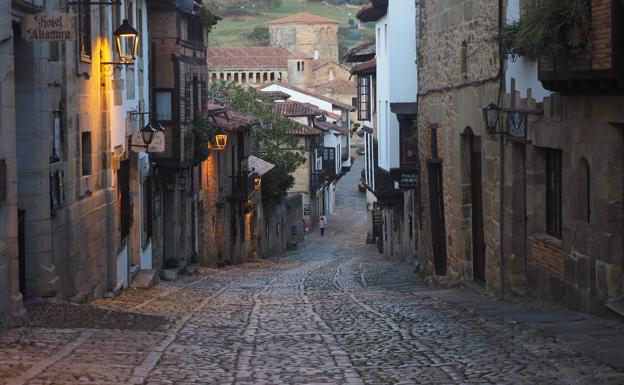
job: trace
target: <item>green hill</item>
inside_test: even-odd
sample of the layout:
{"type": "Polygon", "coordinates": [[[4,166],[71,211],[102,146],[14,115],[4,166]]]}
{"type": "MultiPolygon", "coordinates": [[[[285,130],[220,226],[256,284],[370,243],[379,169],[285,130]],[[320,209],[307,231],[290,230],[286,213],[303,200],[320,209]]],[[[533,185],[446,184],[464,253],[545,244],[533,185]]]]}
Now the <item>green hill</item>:
{"type": "Polygon", "coordinates": [[[262,44],[257,40],[250,39],[247,35],[257,27],[266,27],[266,22],[275,19],[300,12],[306,12],[340,21],[340,49],[341,55],[349,48],[363,41],[374,38],[374,27],[368,26],[364,29],[357,29],[349,24],[349,20],[356,22],[354,15],[360,7],[349,5],[337,6],[322,2],[308,2],[301,0],[281,0],[276,8],[264,6],[262,1],[249,1],[242,7],[240,2],[219,0],[208,1],[208,3],[215,13],[224,18],[212,30],[209,37],[209,44],[215,46],[256,46],[262,44]],[[228,7],[228,3],[233,5],[228,7]]]}

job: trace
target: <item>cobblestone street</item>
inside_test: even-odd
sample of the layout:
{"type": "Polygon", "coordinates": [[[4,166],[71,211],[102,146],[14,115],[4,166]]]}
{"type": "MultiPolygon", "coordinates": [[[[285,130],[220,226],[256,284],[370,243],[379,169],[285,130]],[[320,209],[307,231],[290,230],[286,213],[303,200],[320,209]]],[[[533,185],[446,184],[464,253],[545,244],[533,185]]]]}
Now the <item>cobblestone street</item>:
{"type": "Polygon", "coordinates": [[[135,323],[130,328],[126,319],[123,330],[115,329],[115,323],[106,328],[49,329],[38,327],[14,329],[4,338],[0,352],[0,383],[8,385],[77,384],[268,384],[469,384],[473,383],[518,384],[624,384],[623,372],[590,357],[529,324],[466,310],[435,295],[436,291],[411,278],[407,267],[380,259],[375,246],[364,246],[364,198],[357,190],[358,167],[338,183],[337,211],[328,219],[328,230],[323,239],[316,229],[297,250],[273,260],[216,270],[203,271],[203,275],[187,276],[171,283],[162,283],[149,290],[127,290],[118,298],[95,301],[95,309],[121,311],[135,323]],[[149,327],[141,329],[141,322],[149,323],[149,327]]]}

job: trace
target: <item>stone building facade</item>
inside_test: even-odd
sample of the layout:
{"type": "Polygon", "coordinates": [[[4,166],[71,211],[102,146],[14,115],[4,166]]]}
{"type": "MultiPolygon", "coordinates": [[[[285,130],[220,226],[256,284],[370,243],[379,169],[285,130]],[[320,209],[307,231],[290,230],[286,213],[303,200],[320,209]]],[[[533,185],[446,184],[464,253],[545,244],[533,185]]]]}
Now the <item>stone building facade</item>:
{"type": "MultiPolygon", "coordinates": [[[[496,2],[463,1],[439,7],[431,2],[421,2],[422,17],[419,46],[419,147],[422,176],[421,198],[422,254],[426,274],[436,280],[478,282],[494,292],[529,294],[585,311],[604,313],[608,308],[622,313],[624,300],[623,255],[624,239],[623,120],[619,112],[622,102],[621,74],[611,69],[621,65],[614,47],[597,41],[616,41],[621,38],[622,6],[616,2],[591,1],[594,48],[591,62],[565,55],[535,63],[526,58],[500,60],[498,42],[490,38],[497,34],[499,8],[496,2]],[[481,108],[490,103],[496,103],[501,109],[496,133],[486,132],[481,108]]],[[[524,2],[511,1],[499,12],[509,15],[510,8],[531,12],[524,2]]]]}
{"type": "Polygon", "coordinates": [[[9,326],[18,324],[21,320],[22,296],[20,292],[20,269],[18,235],[17,172],[15,118],[14,105],[15,101],[14,66],[14,47],[11,2],[1,2],[0,7],[0,34],[3,38],[0,43],[0,336],[9,326]]]}
{"type": "Polygon", "coordinates": [[[435,279],[477,281],[492,289],[500,287],[499,222],[499,164],[500,154],[498,137],[485,134],[481,106],[498,101],[499,79],[499,58],[497,41],[491,37],[497,35],[498,17],[498,2],[466,0],[452,3],[420,2],[420,30],[418,60],[418,137],[421,177],[420,200],[422,207],[418,214],[421,224],[419,255],[425,272],[435,279]]]}
{"type": "Polygon", "coordinates": [[[339,22],[335,20],[322,17],[307,13],[300,13],[273,20],[268,22],[270,38],[270,45],[281,47],[292,53],[298,52],[306,55],[314,60],[327,60],[338,62],[338,32],[339,22]]]}

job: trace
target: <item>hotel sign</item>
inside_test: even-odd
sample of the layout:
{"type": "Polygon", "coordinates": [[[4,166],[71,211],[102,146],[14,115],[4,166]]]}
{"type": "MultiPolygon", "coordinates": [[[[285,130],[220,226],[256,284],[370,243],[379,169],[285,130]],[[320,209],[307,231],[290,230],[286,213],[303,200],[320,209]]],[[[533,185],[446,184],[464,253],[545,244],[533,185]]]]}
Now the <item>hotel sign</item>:
{"type": "Polygon", "coordinates": [[[51,42],[71,40],[76,39],[76,16],[68,13],[54,12],[49,13],[42,13],[24,16],[21,21],[22,36],[26,41],[37,42],[51,42]]]}

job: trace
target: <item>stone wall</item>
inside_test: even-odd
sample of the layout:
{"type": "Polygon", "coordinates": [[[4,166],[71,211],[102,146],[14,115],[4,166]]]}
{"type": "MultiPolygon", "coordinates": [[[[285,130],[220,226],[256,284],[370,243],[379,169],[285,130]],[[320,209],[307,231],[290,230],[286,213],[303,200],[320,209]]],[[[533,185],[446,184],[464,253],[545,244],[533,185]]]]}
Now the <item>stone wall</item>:
{"type": "Polygon", "coordinates": [[[0,185],[0,336],[4,333],[11,324],[17,324],[21,317],[21,304],[22,300],[19,288],[18,229],[17,182],[15,143],[14,79],[13,33],[11,23],[11,2],[1,2],[0,7],[0,35],[9,37],[0,42],[0,185]]]}
{"type": "Polygon", "coordinates": [[[258,228],[258,242],[260,246],[260,256],[266,258],[278,255],[287,249],[288,242],[299,242],[303,240],[303,211],[302,200],[300,194],[292,194],[287,197],[283,203],[273,208],[258,207],[258,213],[261,217],[258,228]],[[292,235],[291,228],[296,226],[296,235],[292,235]]]}
{"type": "Polygon", "coordinates": [[[298,52],[304,53],[309,57],[314,57],[315,51],[318,51],[318,58],[338,62],[338,24],[318,24],[292,23],[290,24],[277,24],[269,25],[270,41],[270,46],[279,46],[284,48],[293,53],[298,52]]]}
{"type": "Polygon", "coordinates": [[[499,274],[498,171],[499,150],[496,138],[485,134],[483,130],[481,106],[497,100],[498,84],[497,80],[498,62],[497,44],[494,38],[497,28],[497,2],[468,0],[453,2],[421,2],[422,19],[419,52],[419,143],[421,170],[421,182],[422,226],[420,236],[426,273],[434,276],[428,162],[435,157],[432,152],[433,146],[442,165],[446,255],[449,277],[473,281],[472,260],[472,236],[470,220],[471,204],[466,201],[465,188],[462,184],[462,166],[461,142],[462,134],[470,133],[481,139],[481,151],[484,230],[486,247],[486,287],[493,288],[500,284],[499,274]]]}
{"type": "Polygon", "coordinates": [[[527,189],[526,206],[527,228],[527,280],[529,291],[540,297],[559,302],[580,310],[605,312],[604,303],[621,299],[624,295],[624,199],[624,157],[624,120],[620,111],[624,98],[615,96],[556,96],[544,100],[544,117],[535,122],[529,134],[531,146],[527,146],[527,189]],[[562,230],[560,239],[546,234],[546,168],[545,151],[549,148],[562,150],[562,230]]]}

